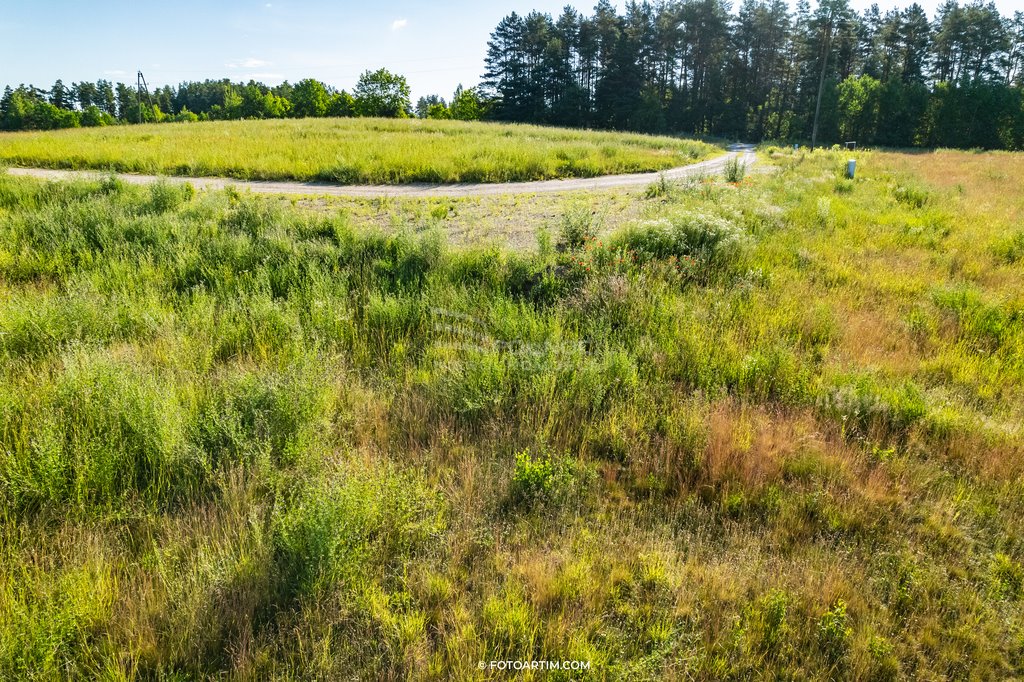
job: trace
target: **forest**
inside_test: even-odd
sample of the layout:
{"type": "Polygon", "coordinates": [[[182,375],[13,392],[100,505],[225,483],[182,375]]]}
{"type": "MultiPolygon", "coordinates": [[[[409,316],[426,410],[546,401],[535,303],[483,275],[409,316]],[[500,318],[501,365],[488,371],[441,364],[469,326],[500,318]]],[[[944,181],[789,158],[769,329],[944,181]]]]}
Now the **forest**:
{"type": "Polygon", "coordinates": [[[846,0],[822,0],[814,7],[802,0],[792,9],[785,0],[743,0],[734,10],[726,0],[674,0],[627,3],[621,15],[608,0],[601,0],[589,16],[567,6],[558,17],[538,12],[503,17],[488,40],[484,71],[478,88],[458,88],[450,101],[430,94],[412,105],[407,79],[386,69],[365,72],[350,94],[310,77],[293,84],[234,83],[227,79],[166,85],[140,95],[135,86],[104,81],[65,84],[59,80],[48,90],[31,86],[7,87],[0,99],[0,130],[45,129],[143,122],[219,119],[358,116],[481,119],[592,128],[792,142],[812,139],[816,110],[819,114],[818,141],[829,144],[849,140],[876,146],[1024,149],[1024,11],[1003,17],[993,3],[946,1],[931,19],[920,5],[884,11],[875,5],[859,15],[846,0]]]}
{"type": "Polygon", "coordinates": [[[674,0],[658,3],[628,3],[622,17],[607,0],[600,1],[589,18],[568,7],[556,20],[547,14],[509,15],[501,21],[490,38],[483,87],[495,103],[492,114],[496,119],[660,132],[670,131],[758,140],[809,140],[820,90],[820,140],[831,142],[850,140],[883,146],[973,147],[1019,149],[1024,147],[1024,12],[1004,18],[992,3],[961,5],[951,0],[941,6],[932,21],[918,4],[883,12],[877,5],[858,15],[846,0],[822,0],[814,9],[804,0],[792,11],[785,0],[743,0],[733,15],[724,0],[674,0]]]}

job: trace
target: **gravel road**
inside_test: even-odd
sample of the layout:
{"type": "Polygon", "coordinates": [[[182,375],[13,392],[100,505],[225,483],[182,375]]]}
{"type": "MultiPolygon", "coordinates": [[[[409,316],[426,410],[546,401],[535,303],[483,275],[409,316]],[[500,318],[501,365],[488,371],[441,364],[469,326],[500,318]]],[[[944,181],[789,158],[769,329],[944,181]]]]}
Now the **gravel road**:
{"type": "MultiPolygon", "coordinates": [[[[151,184],[162,179],[172,182],[189,182],[198,189],[220,189],[228,187],[265,194],[361,197],[464,197],[518,194],[531,194],[643,187],[655,182],[662,176],[672,181],[693,176],[720,174],[730,158],[738,157],[750,167],[756,160],[753,145],[732,145],[727,154],[704,161],[660,172],[600,176],[602,177],[506,183],[421,184],[387,185],[340,185],[318,182],[272,181],[249,181],[215,177],[191,177],[146,175],[119,173],[113,175],[125,182],[136,184],[151,184]]],[[[13,167],[6,170],[9,174],[54,180],[106,177],[112,174],[98,171],[61,170],[13,167]]]]}

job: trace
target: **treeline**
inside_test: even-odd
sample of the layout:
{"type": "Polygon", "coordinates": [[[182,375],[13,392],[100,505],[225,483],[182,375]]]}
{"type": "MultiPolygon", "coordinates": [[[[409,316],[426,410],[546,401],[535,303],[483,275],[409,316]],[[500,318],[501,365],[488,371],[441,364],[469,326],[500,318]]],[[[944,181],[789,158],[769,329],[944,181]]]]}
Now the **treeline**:
{"type": "Polygon", "coordinates": [[[457,90],[449,103],[437,95],[422,98],[412,107],[407,79],[383,69],[363,73],[351,94],[312,79],[278,85],[211,80],[161,87],[142,98],[133,86],[105,81],[64,84],[58,80],[48,91],[30,86],[6,87],[0,100],[0,130],[45,129],[141,122],[219,119],[341,116],[363,116],[484,119],[654,132],[677,132],[755,140],[805,140],[811,138],[820,93],[818,140],[825,143],[847,140],[886,146],[931,146],[1024,149],[1024,11],[1005,18],[991,2],[963,5],[947,0],[931,20],[919,5],[882,12],[877,5],[858,15],[845,0],[798,1],[794,11],[785,0],[742,0],[734,15],[727,0],[665,0],[628,3],[622,16],[608,0],[600,0],[589,17],[568,6],[557,18],[538,12],[504,17],[490,37],[481,87],[457,90]]]}
{"type": "Polygon", "coordinates": [[[48,90],[22,85],[14,89],[6,87],[0,100],[0,130],[38,130],[144,122],[247,119],[255,118],[376,116],[381,117],[408,117],[418,114],[438,118],[477,119],[485,113],[485,107],[475,89],[457,89],[450,106],[437,96],[422,99],[417,110],[411,106],[409,85],[403,76],[381,69],[362,74],[352,93],[338,90],[315,79],[305,79],[293,84],[286,82],[272,87],[258,82],[234,83],[227,79],[183,83],[176,87],[163,86],[148,94],[140,94],[136,87],[107,81],[73,83],[67,87],[60,79],[48,90]]]}
{"type": "Polygon", "coordinates": [[[588,17],[568,6],[558,18],[536,12],[504,17],[490,37],[483,85],[494,119],[655,132],[682,132],[757,140],[804,140],[810,138],[820,89],[819,142],[850,140],[888,146],[937,146],[1024,149],[1024,12],[1003,18],[992,3],[963,5],[948,0],[931,20],[919,5],[882,12],[877,5],[858,15],[845,0],[822,0],[814,9],[803,0],[792,11],[785,0],[742,0],[733,15],[727,0],[670,0],[628,3],[622,16],[608,0],[601,0],[588,17]]]}

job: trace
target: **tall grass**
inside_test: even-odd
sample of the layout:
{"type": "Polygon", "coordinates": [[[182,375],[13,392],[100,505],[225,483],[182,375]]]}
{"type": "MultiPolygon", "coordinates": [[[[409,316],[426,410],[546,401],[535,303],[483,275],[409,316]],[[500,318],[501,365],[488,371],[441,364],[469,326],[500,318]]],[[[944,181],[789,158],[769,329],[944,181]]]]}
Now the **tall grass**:
{"type": "MultiPolygon", "coordinates": [[[[774,171],[738,185],[709,181],[642,198],[635,224],[612,233],[581,199],[545,207],[560,235],[535,251],[449,247],[438,234],[372,230],[341,213],[297,209],[275,199],[103,182],[50,184],[0,177],[0,678],[470,679],[490,660],[584,660],[598,678],[799,679],[1002,678],[1020,674],[1024,515],[1020,498],[1023,330],[1020,317],[1019,262],[1002,255],[1021,198],[1002,197],[999,209],[984,209],[898,159],[869,154],[851,187],[835,185],[836,154],[768,149],[774,171]],[[892,187],[918,187],[928,201],[906,201],[892,187]]],[[[962,179],[967,194],[986,181],[983,169],[962,179]]]]}
{"type": "Polygon", "coordinates": [[[16,165],[198,176],[221,176],[265,180],[284,179],[373,184],[479,182],[502,182],[577,177],[660,170],[691,163],[714,154],[715,148],[702,142],[676,138],[478,122],[371,119],[311,119],[221,122],[117,127],[54,132],[0,133],[0,162],[16,165]]]}

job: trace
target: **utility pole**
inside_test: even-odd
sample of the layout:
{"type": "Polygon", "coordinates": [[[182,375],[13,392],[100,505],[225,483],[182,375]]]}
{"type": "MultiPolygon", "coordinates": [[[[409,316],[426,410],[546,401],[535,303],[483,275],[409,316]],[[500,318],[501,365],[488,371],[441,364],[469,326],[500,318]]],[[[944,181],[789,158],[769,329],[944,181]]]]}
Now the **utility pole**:
{"type": "Polygon", "coordinates": [[[141,70],[137,70],[137,97],[138,119],[138,124],[143,122],[141,101],[142,93],[144,90],[148,101],[152,106],[152,99],[148,90],[148,86],[141,70]]]}
{"type": "Polygon", "coordinates": [[[815,113],[813,121],[811,145],[810,146],[810,151],[814,151],[816,144],[819,127],[819,121],[823,90],[829,56],[830,57],[834,17],[834,9],[830,14],[826,26],[825,45],[821,71],[819,80],[815,113]]]}

